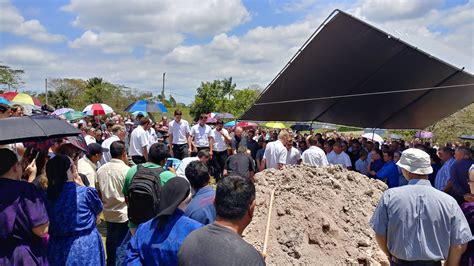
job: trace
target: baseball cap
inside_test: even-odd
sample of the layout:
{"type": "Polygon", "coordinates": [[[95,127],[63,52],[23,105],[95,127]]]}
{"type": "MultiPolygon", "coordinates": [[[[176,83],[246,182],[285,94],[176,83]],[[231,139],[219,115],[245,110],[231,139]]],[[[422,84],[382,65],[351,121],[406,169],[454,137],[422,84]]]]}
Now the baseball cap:
{"type": "Polygon", "coordinates": [[[104,152],[108,152],[109,150],[110,149],[103,148],[100,144],[96,143],[90,143],[88,146],[88,150],[89,150],[88,154],[91,156],[93,156],[104,152]]]}
{"type": "Polygon", "coordinates": [[[430,156],[425,152],[419,149],[415,148],[409,148],[403,152],[400,159],[397,163],[398,166],[406,170],[411,173],[422,175],[427,175],[432,173],[433,171],[431,164],[430,156]]]}

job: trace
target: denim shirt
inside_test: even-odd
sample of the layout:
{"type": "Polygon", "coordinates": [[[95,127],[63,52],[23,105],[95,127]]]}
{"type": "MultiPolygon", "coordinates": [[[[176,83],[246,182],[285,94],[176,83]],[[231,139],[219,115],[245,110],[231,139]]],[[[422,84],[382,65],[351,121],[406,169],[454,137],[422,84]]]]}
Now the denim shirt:
{"type": "Polygon", "coordinates": [[[405,186],[388,189],[383,195],[370,221],[370,225],[377,235],[386,236],[388,249],[391,254],[399,259],[411,261],[420,260],[427,260],[438,261],[447,259],[450,246],[464,244],[473,239],[469,226],[458,204],[451,196],[432,187],[429,180],[421,179],[413,179],[405,186]]]}

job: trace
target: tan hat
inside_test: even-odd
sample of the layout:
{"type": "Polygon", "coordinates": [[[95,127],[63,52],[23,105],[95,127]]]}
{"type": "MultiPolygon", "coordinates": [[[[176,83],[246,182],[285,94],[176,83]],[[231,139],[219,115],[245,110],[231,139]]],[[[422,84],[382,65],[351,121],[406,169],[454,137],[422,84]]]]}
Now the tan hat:
{"type": "Polygon", "coordinates": [[[411,173],[422,175],[427,175],[433,172],[431,165],[430,157],[427,153],[420,149],[412,148],[406,149],[408,150],[403,151],[400,159],[397,163],[398,166],[406,170],[411,173]]]}

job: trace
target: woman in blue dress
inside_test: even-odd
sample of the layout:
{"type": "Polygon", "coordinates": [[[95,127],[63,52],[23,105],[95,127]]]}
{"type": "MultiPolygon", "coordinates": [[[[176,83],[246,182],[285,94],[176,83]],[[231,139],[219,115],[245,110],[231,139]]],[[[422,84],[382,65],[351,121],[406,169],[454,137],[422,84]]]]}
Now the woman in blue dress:
{"type": "Polygon", "coordinates": [[[49,160],[46,167],[46,172],[48,180],[48,184],[46,206],[50,220],[49,240],[48,251],[48,258],[50,265],[105,265],[105,255],[101,237],[96,227],[96,221],[103,207],[97,191],[93,188],[78,185],[75,181],[80,182],[75,166],[69,157],[62,155],[56,155],[53,159],[49,160]]]}

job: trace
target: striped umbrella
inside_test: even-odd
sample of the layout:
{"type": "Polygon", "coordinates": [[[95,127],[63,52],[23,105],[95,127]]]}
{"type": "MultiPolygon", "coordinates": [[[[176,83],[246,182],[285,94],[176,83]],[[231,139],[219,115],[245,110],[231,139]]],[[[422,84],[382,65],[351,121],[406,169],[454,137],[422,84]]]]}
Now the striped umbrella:
{"type": "Polygon", "coordinates": [[[84,108],[83,112],[90,116],[103,115],[108,114],[113,112],[113,109],[109,106],[105,104],[101,103],[95,103],[89,105],[84,108]]]}
{"type": "Polygon", "coordinates": [[[38,98],[30,96],[30,95],[24,93],[12,92],[7,92],[0,95],[0,96],[14,103],[23,103],[32,105],[41,106],[41,103],[38,98]]]}
{"type": "Polygon", "coordinates": [[[12,103],[6,99],[2,97],[0,97],[0,104],[5,104],[9,105],[12,103]]]}

